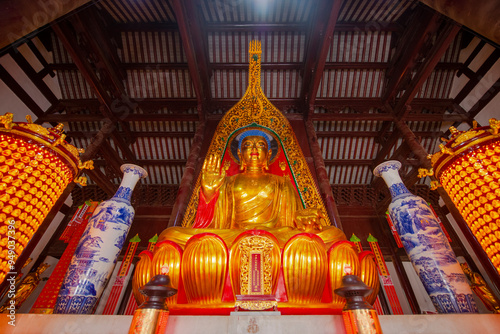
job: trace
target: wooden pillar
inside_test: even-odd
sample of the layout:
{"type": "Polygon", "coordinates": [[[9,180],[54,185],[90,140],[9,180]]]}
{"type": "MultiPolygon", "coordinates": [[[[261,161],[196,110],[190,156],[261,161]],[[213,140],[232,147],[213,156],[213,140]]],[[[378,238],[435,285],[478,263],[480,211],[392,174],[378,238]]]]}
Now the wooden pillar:
{"type": "Polygon", "coordinates": [[[182,178],[179,188],[176,200],[174,204],[168,225],[168,227],[180,225],[191,195],[192,193],[192,189],[195,178],[195,173],[200,155],[201,149],[204,139],[205,125],[205,121],[199,122],[198,128],[195,134],[186,165],[186,169],[182,178]]]}
{"type": "MultiPolygon", "coordinates": [[[[498,272],[489,259],[479,243],[472,233],[469,227],[445,190],[440,186],[437,190],[454,219],[481,263],[491,281],[500,289],[500,277],[498,272]]],[[[432,165],[429,159],[427,158],[428,154],[418,141],[409,127],[402,121],[400,120],[395,122],[396,126],[401,132],[404,139],[412,151],[417,157],[424,168],[430,169],[432,165]]],[[[463,252],[468,252],[465,248],[463,252]]]]}
{"type": "Polygon", "coordinates": [[[319,145],[317,139],[316,133],[313,124],[311,120],[306,120],[305,125],[310,148],[314,163],[315,166],[318,183],[320,193],[325,202],[326,209],[334,227],[342,229],[339,213],[334,199],[326,169],[319,145]]]}
{"type": "Polygon", "coordinates": [[[85,148],[85,152],[80,156],[80,160],[83,162],[90,160],[96,155],[104,141],[111,135],[116,128],[116,125],[108,119],[103,120],[103,125],[99,131],[92,139],[89,145],[85,148]]]}
{"type": "Polygon", "coordinates": [[[426,168],[429,169],[433,167],[429,159],[427,158],[428,154],[417,139],[415,135],[412,131],[406,124],[403,120],[396,120],[395,124],[408,146],[411,150],[416,156],[418,158],[422,168],[426,168]]]}

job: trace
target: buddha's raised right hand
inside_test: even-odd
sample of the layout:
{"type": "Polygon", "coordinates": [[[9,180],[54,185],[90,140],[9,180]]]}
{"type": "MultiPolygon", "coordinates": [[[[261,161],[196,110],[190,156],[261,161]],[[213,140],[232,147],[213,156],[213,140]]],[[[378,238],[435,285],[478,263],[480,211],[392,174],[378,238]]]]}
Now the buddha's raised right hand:
{"type": "Polygon", "coordinates": [[[207,203],[210,202],[224,182],[225,174],[225,170],[220,171],[220,156],[216,155],[211,155],[205,159],[202,169],[201,180],[201,187],[207,203]]]}

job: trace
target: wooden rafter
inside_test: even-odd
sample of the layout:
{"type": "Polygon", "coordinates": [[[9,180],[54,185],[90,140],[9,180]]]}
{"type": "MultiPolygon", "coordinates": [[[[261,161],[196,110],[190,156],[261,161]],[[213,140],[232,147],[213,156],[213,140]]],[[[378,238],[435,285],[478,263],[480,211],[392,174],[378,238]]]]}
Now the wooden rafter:
{"type": "Polygon", "coordinates": [[[461,28],[456,24],[446,22],[443,30],[439,32],[434,44],[427,54],[424,61],[419,65],[415,74],[412,79],[406,87],[404,87],[404,94],[397,102],[394,111],[399,120],[409,112],[409,108],[405,107],[410,105],[415,96],[435,68],[439,60],[444,54],[460,30],[461,28]]]}
{"type": "Polygon", "coordinates": [[[110,179],[98,168],[94,168],[93,170],[87,170],[83,171],[99,186],[99,188],[106,192],[107,196],[113,196],[116,191],[119,187],[108,180],[110,179]]]}
{"type": "MultiPolygon", "coordinates": [[[[175,166],[184,167],[186,164],[187,160],[185,159],[139,159],[138,161],[137,159],[137,164],[141,166],[175,166]]],[[[107,161],[106,161],[102,159],[97,159],[99,160],[94,160],[94,165],[97,166],[104,167],[107,165],[107,161]]]]}
{"type": "MultiPolygon", "coordinates": [[[[317,138],[321,138],[323,137],[327,138],[342,137],[376,137],[379,133],[376,131],[316,131],[317,138]]],[[[414,134],[418,137],[423,137],[438,138],[443,136],[443,132],[439,131],[438,132],[428,131],[415,131],[414,134]]],[[[388,135],[392,135],[391,131],[388,135]]]]}
{"type": "Polygon", "coordinates": [[[31,97],[11,75],[1,64],[0,67],[0,80],[4,82],[9,88],[38,118],[44,115],[44,111],[41,108],[31,97]]]}
{"type": "Polygon", "coordinates": [[[104,140],[103,143],[100,148],[101,156],[105,157],[105,166],[110,166],[113,171],[116,175],[121,175],[120,167],[124,162],[118,154],[111,146],[108,140],[104,140]]]}
{"type": "MultiPolygon", "coordinates": [[[[132,114],[124,117],[121,121],[124,122],[147,121],[155,121],[159,122],[166,121],[197,121],[198,119],[197,115],[191,114],[132,114]]],[[[43,121],[48,122],[56,121],[63,122],[87,122],[102,121],[108,119],[102,115],[95,115],[73,114],[58,114],[56,115],[46,115],[42,117],[43,121]]]]}
{"type": "Polygon", "coordinates": [[[309,34],[309,43],[307,47],[308,52],[305,57],[305,62],[301,97],[306,107],[306,114],[314,106],[316,95],[323,73],[327,56],[329,51],[333,34],[341,6],[343,1],[337,0],[332,3],[329,1],[323,1],[317,6],[316,19],[312,21],[315,23],[311,28],[309,34]]]}
{"type": "Polygon", "coordinates": [[[208,59],[203,37],[201,23],[196,6],[190,1],[172,0],[172,5],[176,18],[182,41],[183,48],[187,58],[190,74],[198,102],[200,113],[200,118],[203,119],[204,115],[201,111],[206,109],[206,107],[211,98],[210,93],[210,86],[208,64],[208,59]]]}
{"type": "MultiPolygon", "coordinates": [[[[111,28],[116,31],[152,32],[164,31],[172,32],[176,32],[179,28],[176,23],[118,23],[111,28]]],[[[256,25],[253,23],[206,23],[204,26],[204,30],[212,32],[254,32],[256,25]]],[[[272,31],[301,32],[308,30],[308,26],[307,23],[288,22],[284,23],[262,23],[258,25],[260,32],[272,31]]],[[[343,32],[350,31],[365,31],[368,25],[364,22],[337,22],[336,24],[335,31],[343,32]]],[[[377,31],[384,32],[392,32],[401,30],[401,25],[393,22],[387,22],[380,26],[380,25],[376,27],[377,31]]]]}
{"type": "MultiPolygon", "coordinates": [[[[150,131],[133,131],[132,134],[133,138],[146,137],[174,138],[193,138],[195,134],[194,132],[188,132],[172,131],[164,132],[156,131],[158,132],[150,131]]],[[[66,131],[66,136],[73,138],[87,138],[89,135],[92,136],[98,133],[95,131],[88,132],[78,131],[66,131]]]]}
{"type": "Polygon", "coordinates": [[[34,69],[22,54],[17,50],[12,49],[9,53],[11,57],[15,60],[18,65],[30,79],[34,83],[37,88],[49,102],[52,106],[53,105],[58,103],[58,99],[52,91],[43,80],[43,76],[36,72],[34,69]]]}
{"type": "MultiPolygon", "coordinates": [[[[404,91],[401,97],[391,106],[389,100],[386,104],[386,109],[392,109],[396,122],[405,118],[411,109],[410,105],[414,97],[424,83],[433,71],[437,63],[451,43],[461,27],[449,22],[443,22],[444,27],[439,33],[437,29],[440,18],[433,14],[425,25],[424,31],[432,30],[437,35],[434,44],[428,50],[428,43],[425,43],[420,35],[415,35],[416,41],[410,38],[404,43],[400,44],[399,48],[411,48],[410,44],[420,44],[420,49],[415,49],[413,57],[407,60],[410,62],[404,66],[396,66],[404,69],[405,72],[415,67],[416,72],[411,78],[411,80],[400,80],[394,84],[392,89],[386,94],[385,98],[388,99],[396,94],[400,91],[404,91]],[[417,66],[412,65],[413,59],[418,53],[424,60],[417,66]]],[[[382,162],[388,153],[396,143],[400,135],[399,131],[395,131],[383,145],[374,161],[373,167],[382,162]]],[[[379,135],[380,138],[386,136],[390,126],[387,122],[382,128],[379,135]]],[[[403,71],[399,75],[404,76],[403,71]]],[[[427,36],[428,41],[431,36],[427,36]]],[[[459,115],[460,117],[466,115],[459,115]]]]}
{"type": "MultiPolygon", "coordinates": [[[[365,120],[376,121],[387,121],[391,122],[396,119],[392,113],[384,113],[337,113],[333,114],[331,113],[318,113],[312,114],[308,117],[314,121],[361,121],[365,120]]],[[[404,117],[403,120],[408,121],[417,121],[440,122],[447,122],[464,121],[468,120],[468,116],[459,114],[411,114],[404,117]]],[[[376,136],[380,138],[384,137],[385,132],[389,131],[389,127],[384,131],[382,131],[376,136]]]]}
{"type": "Polygon", "coordinates": [[[126,132],[126,136],[110,133],[107,135],[112,135],[120,149],[131,162],[135,162],[135,156],[131,151],[128,145],[131,140],[128,140],[130,131],[126,122],[121,121],[122,116],[134,113],[131,104],[131,100],[126,93],[121,81],[124,77],[124,74],[117,70],[116,57],[108,56],[108,53],[114,53],[107,47],[102,47],[102,43],[111,45],[102,41],[102,31],[95,30],[99,28],[96,20],[89,22],[86,21],[90,15],[77,14],[72,17],[73,26],[66,21],[54,25],[53,29],[69,52],[78,68],[84,77],[91,86],[96,94],[101,105],[99,109],[105,117],[114,122],[119,123],[121,128],[126,132]],[[85,51],[75,35],[71,34],[74,28],[78,32],[81,40],[84,36],[87,49],[85,51]],[[97,58],[92,65],[85,55],[90,53],[97,58]],[[88,25],[92,26],[91,30],[85,30],[88,25]],[[119,104],[120,108],[115,107],[119,104]]]}
{"type": "MultiPolygon", "coordinates": [[[[470,109],[468,112],[469,120],[471,122],[483,108],[491,102],[497,95],[500,91],[500,77],[483,95],[470,109]]],[[[456,127],[459,124],[455,124],[456,127]]]]}
{"type": "Polygon", "coordinates": [[[390,67],[386,74],[387,79],[382,96],[383,103],[387,103],[396,96],[401,89],[401,85],[409,78],[413,69],[418,63],[420,55],[425,44],[437,30],[439,26],[440,14],[422,9],[422,7],[418,7],[419,9],[412,17],[409,24],[412,28],[405,31],[405,35],[399,40],[398,46],[392,59],[390,67]]]}
{"type": "Polygon", "coordinates": [[[465,99],[479,82],[486,74],[497,61],[500,57],[500,50],[496,48],[484,62],[476,72],[474,72],[473,76],[467,83],[460,91],[454,99],[454,103],[458,105],[465,99]]]}

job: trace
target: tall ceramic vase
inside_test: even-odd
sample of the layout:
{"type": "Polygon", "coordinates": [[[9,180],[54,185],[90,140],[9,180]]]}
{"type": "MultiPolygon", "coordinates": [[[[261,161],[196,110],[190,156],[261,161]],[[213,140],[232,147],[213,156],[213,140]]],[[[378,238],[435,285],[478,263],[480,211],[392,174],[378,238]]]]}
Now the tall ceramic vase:
{"type": "Polygon", "coordinates": [[[414,267],[433,303],[439,313],[477,313],[477,307],[473,299],[472,293],[465,276],[445,236],[440,227],[437,219],[424,199],[409,192],[399,176],[399,170],[402,164],[398,161],[387,161],[377,166],[373,172],[375,176],[382,177],[389,188],[392,199],[389,209],[390,216],[402,241],[404,247],[414,267]]]}
{"type": "Polygon", "coordinates": [[[130,202],[132,192],[138,180],[147,176],[147,172],[141,167],[131,164],[125,164],[120,167],[124,176],[119,188],[116,193],[111,199],[104,201],[97,207],[86,228],[75,251],[59,293],[55,308],[53,313],[76,314],[90,314],[103,291],[110,277],[131,225],[135,211],[130,202]]]}

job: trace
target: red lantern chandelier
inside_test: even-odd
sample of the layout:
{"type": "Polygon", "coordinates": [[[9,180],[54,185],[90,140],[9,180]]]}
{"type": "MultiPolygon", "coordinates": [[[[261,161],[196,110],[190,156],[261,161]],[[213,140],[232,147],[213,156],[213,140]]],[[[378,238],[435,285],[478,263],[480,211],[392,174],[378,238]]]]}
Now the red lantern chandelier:
{"type": "MultiPolygon", "coordinates": [[[[82,168],[92,168],[92,162],[82,164],[79,158],[79,150],[66,142],[61,123],[54,128],[47,129],[39,125],[32,123],[28,116],[28,123],[12,123],[12,114],[8,113],[0,117],[0,284],[5,278],[6,274],[10,272],[14,266],[15,262],[69,183],[75,179],[82,168]]],[[[85,178],[80,177],[74,182],[85,183],[85,178]]]]}
{"type": "Polygon", "coordinates": [[[467,131],[459,131],[454,128],[450,128],[452,134],[450,140],[445,144],[440,145],[441,151],[432,155],[431,160],[435,175],[458,209],[469,227],[493,264],[500,274],[500,133],[499,135],[500,122],[494,119],[490,119],[490,126],[482,127],[474,127],[467,131]]]}

